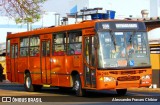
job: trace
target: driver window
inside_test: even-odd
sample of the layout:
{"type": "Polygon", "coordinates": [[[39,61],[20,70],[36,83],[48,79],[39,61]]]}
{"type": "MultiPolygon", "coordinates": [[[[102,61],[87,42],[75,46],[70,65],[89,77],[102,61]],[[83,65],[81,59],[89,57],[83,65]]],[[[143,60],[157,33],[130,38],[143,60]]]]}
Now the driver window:
{"type": "Polygon", "coordinates": [[[104,38],[102,35],[101,39],[101,43],[100,46],[101,46],[100,50],[102,54],[103,52],[104,58],[108,59],[112,56],[110,52],[111,52],[113,48],[111,47],[114,47],[110,44],[112,43],[111,39],[109,35],[105,35],[104,38]]]}

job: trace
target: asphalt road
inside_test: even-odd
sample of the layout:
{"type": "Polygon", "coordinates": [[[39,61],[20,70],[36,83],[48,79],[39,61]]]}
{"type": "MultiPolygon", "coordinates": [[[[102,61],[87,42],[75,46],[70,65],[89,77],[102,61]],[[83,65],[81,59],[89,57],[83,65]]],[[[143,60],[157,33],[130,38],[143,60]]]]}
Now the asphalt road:
{"type": "MultiPolygon", "coordinates": [[[[122,105],[129,103],[129,105],[133,104],[140,105],[151,105],[149,104],[155,105],[156,103],[156,105],[160,104],[160,92],[158,89],[155,91],[154,91],[143,89],[137,90],[139,89],[131,89],[127,92],[126,96],[118,96],[114,90],[96,91],[87,91],[87,95],[84,97],[77,97],[75,96],[73,91],[69,89],[65,89],[61,90],[57,88],[54,87],[50,88],[44,88],[39,92],[26,92],[23,86],[24,85],[6,85],[0,84],[0,96],[1,100],[0,101],[2,101],[2,97],[11,97],[12,103],[18,105],[17,102],[28,102],[29,99],[29,102],[35,101],[33,102],[47,102],[47,105],[51,104],[51,105],[55,104],[62,105],[85,105],[98,105],[111,104],[109,105],[115,104],[119,105],[124,104],[122,105]]],[[[0,105],[3,104],[8,104],[10,103],[6,103],[2,102],[4,103],[0,103],[0,105]]],[[[43,103],[38,103],[36,104],[40,105],[43,103]]],[[[28,103],[24,103],[22,104],[26,104],[28,103]]]]}

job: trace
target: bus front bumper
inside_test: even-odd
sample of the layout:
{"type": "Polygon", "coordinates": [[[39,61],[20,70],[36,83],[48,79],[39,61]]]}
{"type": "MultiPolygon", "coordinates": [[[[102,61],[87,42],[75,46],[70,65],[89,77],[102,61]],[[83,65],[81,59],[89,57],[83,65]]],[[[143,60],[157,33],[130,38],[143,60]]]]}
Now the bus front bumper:
{"type": "Polygon", "coordinates": [[[145,87],[149,87],[151,84],[151,79],[145,80],[143,80],[139,79],[141,80],[131,81],[122,81],[112,80],[112,77],[111,79],[107,79],[107,81],[103,79],[99,79],[99,81],[97,81],[97,88],[98,90],[111,89],[115,89],[128,88],[132,88],[145,87]]]}

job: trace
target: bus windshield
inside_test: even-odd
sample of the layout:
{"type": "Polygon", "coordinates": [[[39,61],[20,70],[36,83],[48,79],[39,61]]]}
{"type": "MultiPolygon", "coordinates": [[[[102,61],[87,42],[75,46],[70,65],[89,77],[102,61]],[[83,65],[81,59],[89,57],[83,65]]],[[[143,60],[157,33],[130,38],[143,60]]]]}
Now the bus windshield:
{"type": "Polygon", "coordinates": [[[135,32],[137,31],[129,32],[114,32],[102,31],[98,31],[98,37],[99,42],[98,53],[98,68],[102,68],[103,69],[107,68],[120,67],[139,67],[150,66],[150,60],[149,55],[150,57],[149,50],[148,41],[146,32],[135,32]]]}

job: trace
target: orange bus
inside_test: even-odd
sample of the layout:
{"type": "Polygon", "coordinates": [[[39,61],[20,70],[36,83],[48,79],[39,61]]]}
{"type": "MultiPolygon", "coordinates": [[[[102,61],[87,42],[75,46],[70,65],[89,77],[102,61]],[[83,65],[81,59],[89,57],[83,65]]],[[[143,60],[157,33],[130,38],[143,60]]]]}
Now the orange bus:
{"type": "Polygon", "coordinates": [[[96,20],[92,20],[84,21],[80,23],[62,26],[51,27],[33,30],[31,31],[12,34],[8,34],[7,37],[6,65],[7,71],[7,78],[12,82],[17,82],[23,84],[27,91],[37,91],[41,89],[43,85],[47,85],[59,87],[70,87],[74,89],[77,96],[81,96],[85,95],[86,91],[90,89],[97,90],[116,89],[118,95],[125,95],[127,91],[127,88],[138,87],[149,87],[151,84],[152,74],[150,60],[150,54],[146,28],[144,23],[139,21],[127,20],[115,20],[110,19],[106,20],[102,19],[98,19],[96,20]],[[128,48],[127,45],[131,45],[133,47],[128,48]]]}

